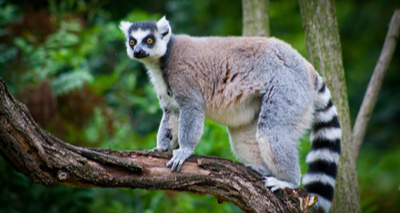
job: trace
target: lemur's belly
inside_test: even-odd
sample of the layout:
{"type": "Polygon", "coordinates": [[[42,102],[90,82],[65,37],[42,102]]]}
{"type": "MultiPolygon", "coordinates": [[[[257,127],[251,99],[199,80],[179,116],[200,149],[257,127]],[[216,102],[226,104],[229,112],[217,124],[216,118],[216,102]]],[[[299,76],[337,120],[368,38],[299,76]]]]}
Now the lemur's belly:
{"type": "Polygon", "coordinates": [[[205,110],[206,117],[218,123],[229,126],[235,127],[247,124],[254,120],[254,118],[258,116],[261,108],[261,99],[255,98],[245,102],[229,105],[225,107],[221,108],[214,107],[210,107],[205,110]]]}

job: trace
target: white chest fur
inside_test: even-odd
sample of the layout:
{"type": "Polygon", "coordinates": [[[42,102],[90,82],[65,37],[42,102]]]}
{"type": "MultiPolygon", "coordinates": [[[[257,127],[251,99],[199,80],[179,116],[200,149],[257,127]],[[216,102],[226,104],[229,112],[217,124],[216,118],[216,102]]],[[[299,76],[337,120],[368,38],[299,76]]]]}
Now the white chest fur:
{"type": "Polygon", "coordinates": [[[156,64],[150,63],[152,64],[146,64],[146,66],[151,83],[152,83],[157,94],[160,95],[167,92],[167,86],[162,76],[162,72],[159,67],[158,64],[154,63],[156,64]]]}
{"type": "Polygon", "coordinates": [[[159,68],[158,64],[154,63],[155,64],[146,64],[151,83],[153,84],[154,89],[156,92],[159,98],[161,107],[174,108],[179,108],[178,104],[174,98],[172,96],[168,95],[168,87],[165,82],[163,78],[161,69],[159,68]]]}

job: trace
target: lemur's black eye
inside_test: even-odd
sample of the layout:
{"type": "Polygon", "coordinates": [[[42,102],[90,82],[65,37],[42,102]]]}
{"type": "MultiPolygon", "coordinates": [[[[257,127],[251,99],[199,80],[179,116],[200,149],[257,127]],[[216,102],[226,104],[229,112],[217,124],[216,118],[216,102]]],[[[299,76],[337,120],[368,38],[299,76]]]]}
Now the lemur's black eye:
{"type": "Polygon", "coordinates": [[[151,38],[149,38],[145,41],[149,44],[151,44],[155,41],[151,38]]]}
{"type": "Polygon", "coordinates": [[[135,45],[135,41],[134,40],[130,40],[129,42],[130,46],[131,46],[135,45]]]}

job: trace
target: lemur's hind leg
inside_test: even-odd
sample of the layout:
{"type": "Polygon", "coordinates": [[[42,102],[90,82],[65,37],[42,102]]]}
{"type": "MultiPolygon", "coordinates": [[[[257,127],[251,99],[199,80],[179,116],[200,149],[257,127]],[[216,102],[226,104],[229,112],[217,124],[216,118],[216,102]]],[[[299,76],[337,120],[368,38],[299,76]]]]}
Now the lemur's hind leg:
{"type": "Polygon", "coordinates": [[[237,127],[227,127],[228,132],[232,150],[235,155],[238,159],[242,163],[263,175],[272,175],[271,171],[268,168],[261,156],[258,143],[256,138],[257,124],[258,120],[256,117],[251,123],[237,127]]]}
{"type": "Polygon", "coordinates": [[[266,177],[265,182],[266,186],[271,187],[272,191],[286,187],[293,188],[299,187],[301,174],[298,161],[298,142],[305,130],[310,125],[312,116],[312,94],[309,93],[306,86],[298,84],[277,84],[271,85],[264,95],[257,126],[257,131],[256,136],[260,150],[260,155],[271,172],[273,177],[266,177]]]}

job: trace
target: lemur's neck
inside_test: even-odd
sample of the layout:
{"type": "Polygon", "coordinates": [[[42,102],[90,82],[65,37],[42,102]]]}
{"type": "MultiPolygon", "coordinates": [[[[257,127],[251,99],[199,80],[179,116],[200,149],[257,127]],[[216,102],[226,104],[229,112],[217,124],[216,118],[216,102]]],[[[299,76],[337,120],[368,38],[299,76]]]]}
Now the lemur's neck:
{"type": "Polygon", "coordinates": [[[167,47],[166,53],[160,58],[160,62],[159,64],[163,79],[167,87],[167,94],[170,96],[172,96],[172,91],[169,84],[168,77],[167,67],[170,59],[172,50],[175,41],[175,37],[172,33],[171,36],[168,42],[167,47]]]}
{"type": "Polygon", "coordinates": [[[172,97],[172,91],[169,84],[168,79],[168,75],[167,68],[171,55],[173,44],[175,40],[174,34],[173,36],[172,34],[168,42],[166,51],[164,55],[160,58],[158,60],[152,61],[147,61],[145,62],[143,61],[147,68],[150,79],[157,93],[161,94],[165,93],[172,97]]]}

